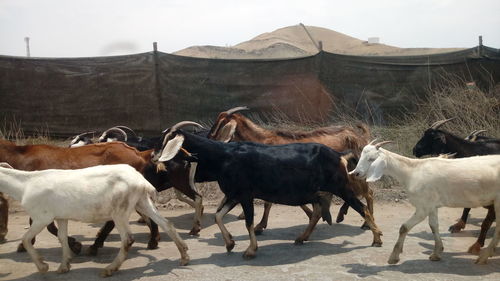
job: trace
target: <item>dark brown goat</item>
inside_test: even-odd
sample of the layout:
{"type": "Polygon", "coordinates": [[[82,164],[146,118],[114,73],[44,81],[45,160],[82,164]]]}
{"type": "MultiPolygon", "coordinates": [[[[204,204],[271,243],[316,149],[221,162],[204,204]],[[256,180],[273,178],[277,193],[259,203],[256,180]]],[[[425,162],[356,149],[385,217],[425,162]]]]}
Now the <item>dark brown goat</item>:
{"type": "MultiPolygon", "coordinates": [[[[12,142],[0,139],[0,162],[6,162],[16,169],[28,171],[50,169],[77,169],[99,165],[112,164],[127,164],[133,167],[140,172],[158,189],[165,189],[173,185],[177,188],[182,189],[191,189],[189,181],[189,168],[185,166],[167,167],[173,169],[167,173],[156,173],[156,167],[151,161],[151,150],[141,152],[121,142],[99,143],[73,148],[69,148],[46,145],[29,145],[19,146],[12,142]]],[[[101,247],[106,235],[110,232],[114,225],[108,222],[100,232],[98,239],[91,248],[92,253],[96,254],[97,248],[101,247]]],[[[152,224],[150,240],[147,247],[151,249],[157,248],[159,237],[158,230],[156,224],[152,224]]],[[[81,252],[81,244],[73,238],[69,237],[68,241],[71,248],[75,253],[81,252]]],[[[200,229],[200,219],[197,215],[201,216],[201,209],[195,214],[195,224],[191,230],[197,233],[200,229]]],[[[6,221],[8,214],[8,208],[1,208],[0,221],[6,221]]],[[[53,223],[48,226],[48,229],[52,234],[57,235],[57,229],[53,223]]],[[[198,196],[200,200],[196,200],[201,206],[201,197],[198,196]]],[[[19,251],[25,249],[20,246],[19,251]]],[[[189,192],[185,194],[190,196],[189,192]]],[[[196,197],[194,193],[192,197],[196,197]]]]}
{"type": "MultiPolygon", "coordinates": [[[[355,156],[359,156],[364,146],[368,143],[371,138],[370,132],[366,125],[362,124],[358,124],[355,128],[347,126],[335,126],[320,128],[312,131],[302,132],[294,132],[278,130],[269,130],[261,127],[252,122],[251,120],[236,112],[249,109],[245,107],[237,107],[220,113],[209,133],[208,138],[226,142],[231,141],[248,141],[273,145],[295,143],[321,143],[337,151],[351,150],[355,156]]],[[[365,181],[359,180],[349,176],[349,187],[359,196],[363,196],[366,200],[369,212],[373,217],[373,192],[365,181]]],[[[272,203],[266,202],[263,216],[261,221],[255,228],[256,233],[260,233],[266,228],[269,214],[272,203]]],[[[347,212],[348,204],[344,203],[339,212],[337,218],[337,222],[343,221],[344,216],[347,212]]],[[[308,216],[311,217],[311,210],[305,206],[301,206],[308,216]]],[[[363,228],[367,228],[367,224],[363,224],[363,228]]]]}

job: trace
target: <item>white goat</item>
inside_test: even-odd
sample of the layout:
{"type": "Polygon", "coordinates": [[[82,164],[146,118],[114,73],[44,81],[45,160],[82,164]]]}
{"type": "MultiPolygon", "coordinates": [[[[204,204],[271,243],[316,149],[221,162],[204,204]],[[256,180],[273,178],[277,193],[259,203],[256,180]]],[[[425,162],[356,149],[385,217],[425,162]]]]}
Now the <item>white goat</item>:
{"type": "MultiPolygon", "coordinates": [[[[363,148],[357,167],[349,173],[362,178],[366,178],[367,182],[377,181],[384,175],[392,176],[402,185],[407,193],[410,202],[416,209],[412,217],[401,226],[399,238],[388,261],[391,265],[399,262],[399,256],[402,251],[405,237],[410,230],[428,216],[430,227],[434,235],[435,243],[434,250],[429,259],[433,261],[440,260],[440,255],[443,250],[443,244],[439,235],[438,220],[438,214],[437,209],[444,206],[449,207],[479,207],[494,204],[496,216],[496,225],[500,226],[500,155],[480,156],[456,159],[435,158],[419,159],[411,159],[383,149],[379,147],[387,142],[383,142],[373,145],[373,141],[363,148]]],[[[497,227],[492,240],[487,248],[482,250],[476,263],[484,265],[487,261],[488,257],[492,256],[500,237],[500,227],[497,227]]]]}
{"type": "Polygon", "coordinates": [[[88,168],[75,170],[47,170],[27,172],[13,169],[5,163],[0,163],[0,192],[4,192],[20,202],[33,220],[32,224],[21,240],[41,274],[48,271],[48,265],[44,262],[31,243],[31,239],[50,223],[55,220],[59,226],[58,237],[62,247],[62,261],[57,273],[69,272],[71,253],[67,240],[67,228],[68,220],[74,220],[91,223],[113,220],[120,234],[122,244],[119,253],[112,263],[101,272],[101,276],[106,277],[117,271],[125,259],[128,251],[134,241],[132,237],[128,222],[131,212],[135,210],[156,222],[175,243],[181,254],[181,265],[187,264],[189,260],[186,244],[179,236],[172,224],[158,213],[152,202],[151,198],[155,198],[156,190],[143,176],[132,167],[124,164],[96,166],[88,168]]]}

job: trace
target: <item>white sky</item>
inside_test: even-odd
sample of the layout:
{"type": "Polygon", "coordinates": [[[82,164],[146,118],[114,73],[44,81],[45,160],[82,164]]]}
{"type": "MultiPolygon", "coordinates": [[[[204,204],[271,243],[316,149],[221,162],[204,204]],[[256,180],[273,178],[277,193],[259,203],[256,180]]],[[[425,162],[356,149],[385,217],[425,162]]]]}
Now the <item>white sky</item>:
{"type": "Polygon", "coordinates": [[[315,0],[300,1],[290,0],[250,0],[244,1],[224,0],[141,0],[0,0],[0,55],[22,56],[26,54],[24,37],[30,37],[31,55],[35,57],[77,57],[115,55],[152,51],[152,42],[157,41],[160,52],[172,52],[194,45],[215,45],[220,46],[233,45],[250,39],[260,34],[299,23],[331,29],[362,40],[372,37],[380,37],[382,43],[399,47],[472,47],[478,45],[478,36],[483,35],[483,44],[495,48],[500,48],[500,0],[315,0]]]}

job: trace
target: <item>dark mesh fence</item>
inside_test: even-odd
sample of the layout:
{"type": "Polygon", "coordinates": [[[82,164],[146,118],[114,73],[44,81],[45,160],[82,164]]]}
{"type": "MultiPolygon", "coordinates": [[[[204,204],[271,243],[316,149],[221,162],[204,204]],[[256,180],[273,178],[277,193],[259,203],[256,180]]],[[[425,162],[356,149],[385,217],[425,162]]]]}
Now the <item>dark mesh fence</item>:
{"type": "Polygon", "coordinates": [[[68,136],[89,130],[101,130],[117,125],[126,125],[145,135],[157,135],[159,131],[181,120],[205,121],[212,120],[219,112],[235,106],[247,105],[255,112],[263,114],[276,112],[296,121],[322,121],[341,104],[356,112],[366,121],[384,123],[387,119],[413,107],[415,98],[423,95],[428,89],[439,85],[448,79],[460,79],[465,82],[475,82],[478,86],[486,88],[500,82],[500,50],[484,47],[479,47],[458,52],[425,56],[377,57],[347,56],[323,52],[311,57],[282,60],[230,60],[190,58],[155,52],[124,56],[87,58],[55,59],[27,58],[0,56],[0,121],[6,124],[17,122],[27,134],[43,130],[54,136],[68,136]]]}

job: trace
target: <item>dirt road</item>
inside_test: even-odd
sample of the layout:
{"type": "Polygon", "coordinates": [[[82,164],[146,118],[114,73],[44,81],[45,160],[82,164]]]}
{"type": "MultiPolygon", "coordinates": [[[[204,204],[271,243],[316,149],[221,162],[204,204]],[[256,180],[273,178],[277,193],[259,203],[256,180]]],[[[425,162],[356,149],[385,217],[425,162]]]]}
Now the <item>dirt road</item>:
{"type": "MultiPolygon", "coordinates": [[[[179,267],[179,252],[163,233],[159,250],[146,250],[148,234],[146,226],[135,223],[131,224],[136,241],[121,269],[107,280],[288,280],[472,280],[500,280],[500,255],[493,256],[487,265],[474,265],[475,256],[466,253],[468,246],[474,243],[485,209],[472,209],[470,223],[464,232],[457,234],[448,233],[447,228],[461,214],[461,210],[440,208],[440,228],[445,248],[442,261],[432,262],[428,260],[434,241],[426,221],[418,225],[408,235],[400,264],[388,265],[387,260],[397,237],[400,225],[412,214],[414,208],[406,203],[386,203],[376,205],[376,220],[383,233],[384,245],[380,248],[371,248],[372,234],[359,228],[362,223],[361,218],[351,210],[343,223],[330,226],[325,223],[320,223],[308,242],[301,246],[295,246],[293,242],[296,236],[305,229],[307,220],[300,208],[274,205],[268,228],[258,239],[259,247],[256,259],[244,260],[241,255],[248,245],[248,235],[243,222],[236,219],[239,209],[232,211],[226,218],[227,226],[237,243],[232,253],[227,253],[218,228],[214,223],[214,207],[206,208],[201,234],[198,238],[187,235],[191,225],[192,209],[186,208],[171,210],[161,209],[162,214],[173,222],[190,249],[191,263],[184,267],[179,267]]],[[[82,254],[73,258],[71,272],[60,275],[55,272],[61,260],[61,250],[58,240],[45,230],[39,236],[35,246],[50,265],[49,273],[39,274],[27,253],[16,253],[16,248],[27,225],[28,218],[25,212],[17,212],[10,215],[8,241],[0,246],[0,280],[100,280],[99,271],[110,263],[118,252],[119,236],[115,230],[97,257],[91,257],[82,254]]],[[[99,225],[91,225],[71,221],[69,232],[84,244],[84,252],[95,236],[99,225]]],[[[336,216],[339,206],[332,206],[332,216],[336,216]]],[[[262,207],[256,206],[257,216],[261,215],[262,207]]]]}

